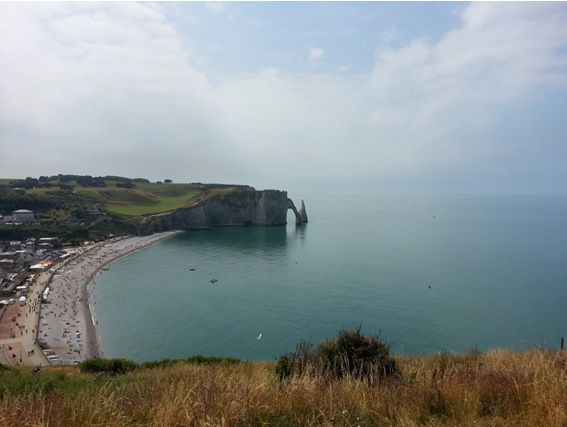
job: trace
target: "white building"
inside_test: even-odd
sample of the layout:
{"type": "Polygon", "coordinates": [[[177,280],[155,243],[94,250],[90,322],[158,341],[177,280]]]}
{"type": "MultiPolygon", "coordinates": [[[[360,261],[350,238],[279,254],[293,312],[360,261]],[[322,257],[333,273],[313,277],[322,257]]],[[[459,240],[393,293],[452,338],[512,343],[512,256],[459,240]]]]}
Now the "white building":
{"type": "Polygon", "coordinates": [[[32,223],[35,221],[35,217],[33,211],[28,210],[24,209],[20,209],[20,210],[13,211],[12,215],[13,219],[14,222],[19,223],[32,223]]]}

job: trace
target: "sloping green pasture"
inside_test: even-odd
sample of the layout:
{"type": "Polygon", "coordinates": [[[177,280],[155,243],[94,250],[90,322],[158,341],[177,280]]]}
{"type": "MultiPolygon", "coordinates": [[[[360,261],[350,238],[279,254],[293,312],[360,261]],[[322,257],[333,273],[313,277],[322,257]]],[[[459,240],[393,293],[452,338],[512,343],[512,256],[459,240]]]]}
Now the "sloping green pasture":
{"type": "Polygon", "coordinates": [[[101,208],[113,213],[126,216],[139,216],[165,212],[184,207],[189,206],[199,200],[201,192],[190,186],[177,185],[151,184],[145,184],[132,189],[126,188],[114,188],[110,187],[102,188],[89,187],[85,188],[76,188],[75,191],[80,194],[86,196],[100,204],[101,208]]]}

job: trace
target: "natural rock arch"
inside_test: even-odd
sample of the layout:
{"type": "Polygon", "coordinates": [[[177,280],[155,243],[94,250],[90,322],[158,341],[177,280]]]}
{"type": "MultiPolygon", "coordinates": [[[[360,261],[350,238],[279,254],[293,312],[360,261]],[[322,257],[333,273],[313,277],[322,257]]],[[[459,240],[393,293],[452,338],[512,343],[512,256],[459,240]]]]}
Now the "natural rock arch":
{"type": "Polygon", "coordinates": [[[302,199],[300,211],[298,211],[294,204],[292,200],[288,198],[288,209],[290,209],[294,212],[296,219],[296,225],[306,223],[308,222],[308,220],[305,208],[304,202],[302,199]]]}

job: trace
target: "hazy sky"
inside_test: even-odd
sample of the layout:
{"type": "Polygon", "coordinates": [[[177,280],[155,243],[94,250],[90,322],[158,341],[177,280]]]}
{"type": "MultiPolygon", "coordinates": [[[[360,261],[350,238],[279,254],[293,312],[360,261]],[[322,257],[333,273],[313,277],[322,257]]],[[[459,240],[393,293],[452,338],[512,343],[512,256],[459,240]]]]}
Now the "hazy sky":
{"type": "Polygon", "coordinates": [[[399,191],[494,192],[567,192],[567,3],[307,3],[0,3],[0,177],[20,177],[62,173],[101,175],[109,174],[181,181],[248,183],[258,188],[399,191]]]}

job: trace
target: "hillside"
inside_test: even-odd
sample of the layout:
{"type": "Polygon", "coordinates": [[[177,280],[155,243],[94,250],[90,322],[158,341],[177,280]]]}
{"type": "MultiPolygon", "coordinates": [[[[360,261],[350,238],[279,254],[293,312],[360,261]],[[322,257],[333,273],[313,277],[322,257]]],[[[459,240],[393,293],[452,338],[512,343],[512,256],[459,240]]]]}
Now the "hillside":
{"type": "Polygon", "coordinates": [[[453,426],[564,426],[567,422],[567,354],[542,350],[520,353],[504,350],[496,350],[483,354],[473,352],[462,355],[439,354],[434,356],[413,358],[396,357],[401,376],[371,383],[350,378],[336,379],[320,375],[306,375],[279,381],[272,363],[211,360],[199,358],[160,367],[145,367],[120,375],[82,373],[78,367],[47,368],[38,374],[24,369],[4,369],[0,374],[0,425],[10,426],[39,425],[62,426],[104,425],[123,426],[145,425],[164,426],[393,426],[442,425],[453,426]]]}
{"type": "Polygon", "coordinates": [[[193,183],[151,182],[140,178],[134,179],[119,177],[98,177],[67,175],[59,175],[51,177],[27,178],[23,180],[0,179],[0,215],[9,215],[16,209],[26,209],[34,211],[37,223],[23,226],[0,226],[0,240],[21,239],[36,235],[51,235],[60,236],[71,241],[83,239],[98,235],[136,233],[144,232],[140,225],[144,218],[149,215],[165,213],[182,208],[197,206],[215,196],[228,193],[235,189],[252,188],[247,186],[193,183]]]}

